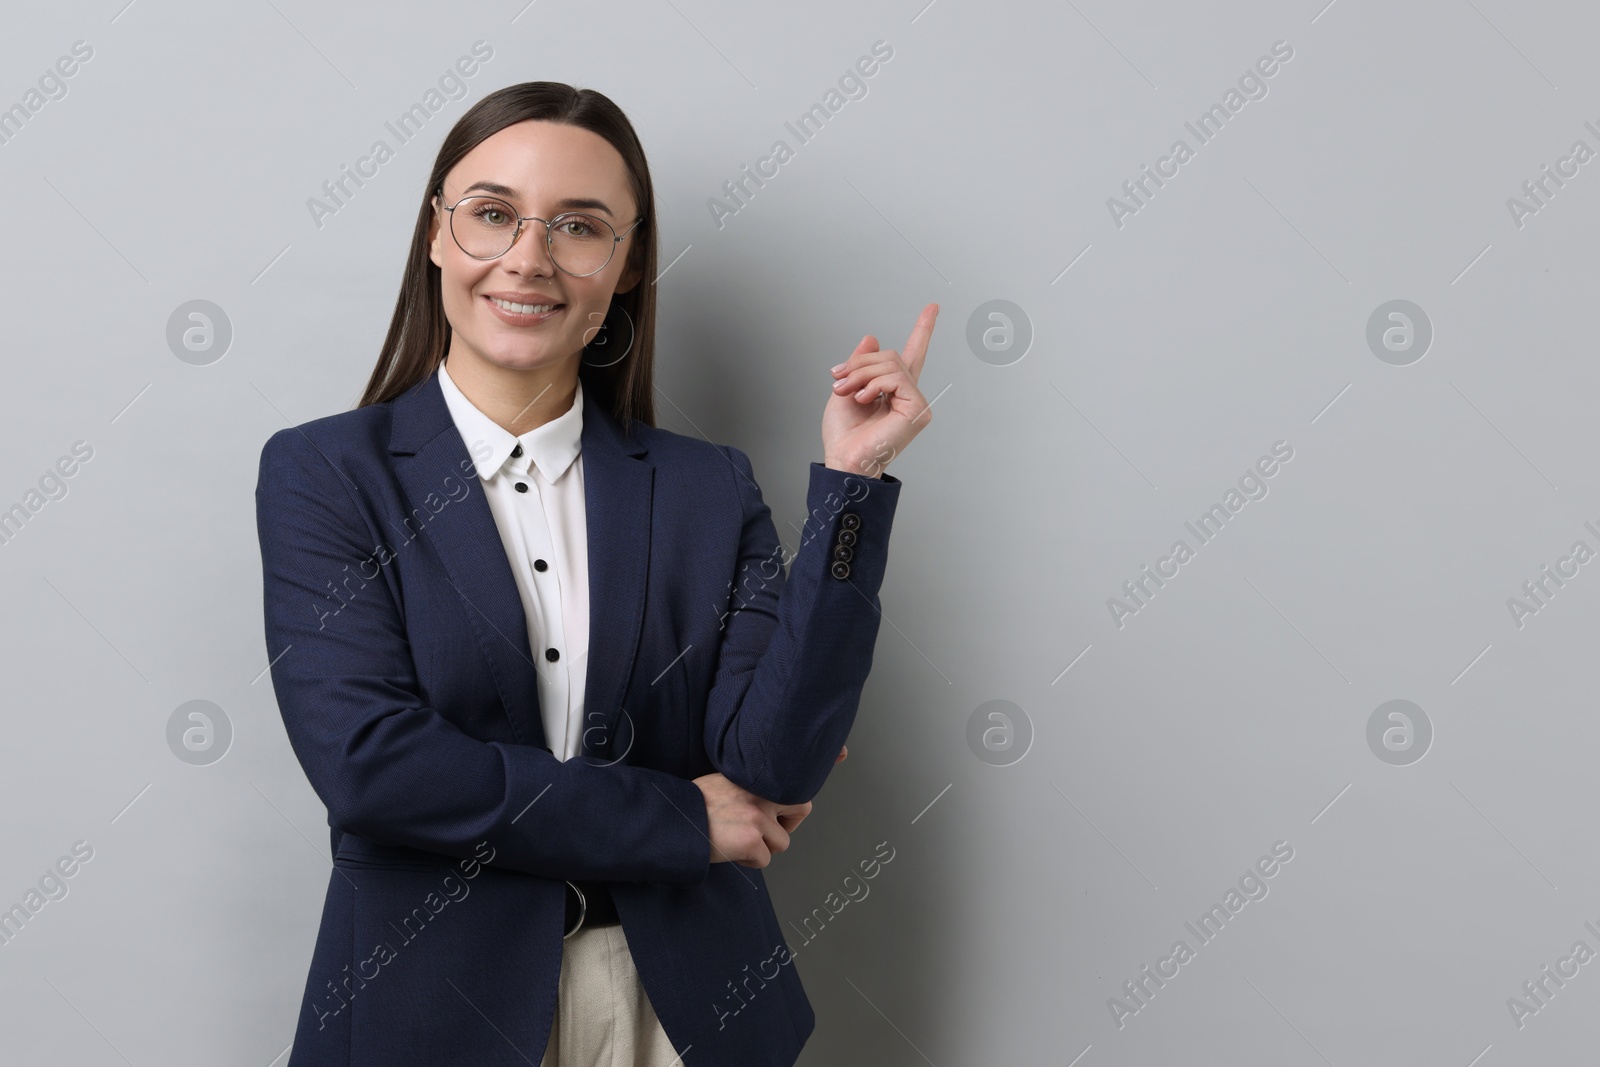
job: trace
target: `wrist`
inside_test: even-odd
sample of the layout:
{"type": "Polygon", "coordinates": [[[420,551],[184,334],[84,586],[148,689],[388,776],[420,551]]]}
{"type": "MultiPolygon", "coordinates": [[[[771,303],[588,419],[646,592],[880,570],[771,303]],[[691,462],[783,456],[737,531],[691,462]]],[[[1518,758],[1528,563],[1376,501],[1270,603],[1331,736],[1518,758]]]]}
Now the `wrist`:
{"type": "Polygon", "coordinates": [[[878,467],[876,471],[868,473],[875,465],[852,463],[831,457],[825,457],[823,464],[827,468],[862,477],[868,477],[881,480],[882,468],[878,467]]]}

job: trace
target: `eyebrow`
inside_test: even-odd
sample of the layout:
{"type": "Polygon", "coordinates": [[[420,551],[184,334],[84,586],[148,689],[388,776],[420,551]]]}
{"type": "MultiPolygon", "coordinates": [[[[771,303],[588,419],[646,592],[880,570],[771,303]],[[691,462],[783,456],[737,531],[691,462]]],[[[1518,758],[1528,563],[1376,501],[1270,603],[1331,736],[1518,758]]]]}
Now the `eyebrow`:
{"type": "MultiPolygon", "coordinates": [[[[579,209],[598,210],[610,215],[615,215],[601,199],[569,197],[556,202],[556,207],[564,209],[579,209]]],[[[520,195],[509,187],[489,181],[478,181],[467,187],[463,195],[479,189],[507,199],[515,199],[520,195]]]]}

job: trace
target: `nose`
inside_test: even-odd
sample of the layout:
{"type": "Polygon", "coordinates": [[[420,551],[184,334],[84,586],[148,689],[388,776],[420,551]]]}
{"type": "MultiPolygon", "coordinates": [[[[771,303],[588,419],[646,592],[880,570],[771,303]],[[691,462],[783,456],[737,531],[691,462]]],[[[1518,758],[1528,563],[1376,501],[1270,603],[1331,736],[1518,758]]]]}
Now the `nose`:
{"type": "Polygon", "coordinates": [[[548,224],[539,219],[529,219],[510,247],[500,259],[522,266],[524,274],[529,266],[537,266],[546,277],[555,274],[555,266],[550,256],[547,233],[548,224]]]}

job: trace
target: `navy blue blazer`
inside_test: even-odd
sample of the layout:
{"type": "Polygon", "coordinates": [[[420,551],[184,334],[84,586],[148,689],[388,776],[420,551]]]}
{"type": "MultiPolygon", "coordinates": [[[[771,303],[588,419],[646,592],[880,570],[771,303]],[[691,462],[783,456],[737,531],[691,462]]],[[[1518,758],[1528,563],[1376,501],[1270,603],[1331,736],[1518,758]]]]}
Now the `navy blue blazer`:
{"type": "Polygon", "coordinates": [[[879,593],[900,483],[810,465],[807,521],[787,574],[775,525],[743,451],[637,423],[625,434],[585,376],[583,436],[591,623],[582,753],[563,763],[543,738],[534,663],[516,584],[470,455],[449,414],[435,373],[395,399],[277,431],[262,448],[256,494],[267,650],[277,700],[292,749],[329,814],[332,867],[289,1067],[527,1067],[540,1062],[557,1004],[567,878],[609,881],[639,976],[661,1023],[689,1067],[788,1067],[815,1022],[759,869],[711,860],[704,797],[691,779],[716,771],[757,795],[786,804],[810,801],[824,784],[853,723],[879,631],[879,593]]]}

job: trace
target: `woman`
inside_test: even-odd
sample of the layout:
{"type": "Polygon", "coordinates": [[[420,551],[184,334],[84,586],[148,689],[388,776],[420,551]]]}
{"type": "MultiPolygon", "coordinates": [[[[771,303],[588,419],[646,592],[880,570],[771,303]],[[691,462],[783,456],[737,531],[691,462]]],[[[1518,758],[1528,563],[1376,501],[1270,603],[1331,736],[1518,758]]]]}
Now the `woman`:
{"type": "Polygon", "coordinates": [[[786,577],[778,535],[744,452],[654,427],[652,369],[657,222],[648,166],[630,123],[606,96],[558,83],[534,82],[497,90],[469,110],[444,140],[431,173],[389,333],[360,406],[275,433],[263,448],[257,491],[267,643],[275,691],[293,750],[328,811],[334,864],[289,1067],[530,1064],[791,1065],[815,1023],[760,873],[802,820],[843,748],[870,667],[889,535],[901,482],[882,470],[932,418],[917,381],[938,306],[925,307],[903,353],[880,351],[870,334],[837,368],[823,418],[824,463],[810,463],[809,518],[786,577]]]}

